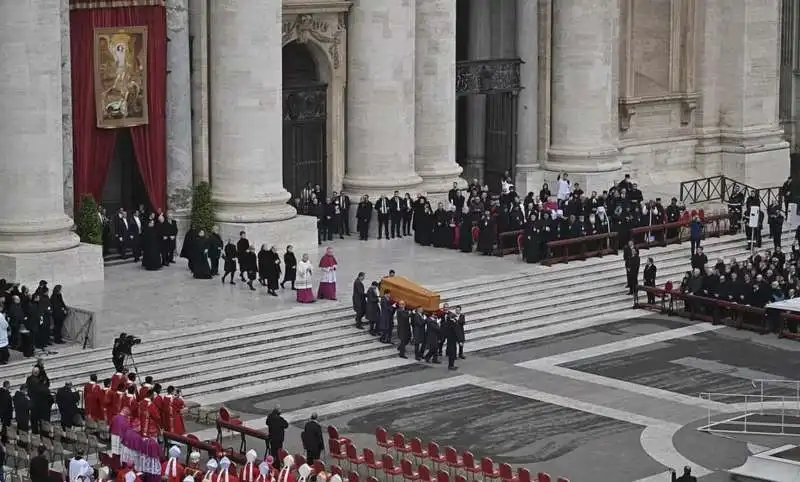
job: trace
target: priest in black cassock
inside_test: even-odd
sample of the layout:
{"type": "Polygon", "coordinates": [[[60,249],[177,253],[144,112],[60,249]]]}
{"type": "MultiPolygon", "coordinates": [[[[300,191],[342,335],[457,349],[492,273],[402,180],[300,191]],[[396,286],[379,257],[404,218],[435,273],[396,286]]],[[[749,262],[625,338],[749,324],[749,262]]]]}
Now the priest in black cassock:
{"type": "Polygon", "coordinates": [[[262,244],[260,249],[257,255],[258,277],[259,282],[262,286],[266,286],[266,282],[268,270],[269,261],[268,256],[268,251],[265,244],[262,244]]]}
{"type": "Polygon", "coordinates": [[[154,221],[150,220],[144,228],[142,234],[142,249],[143,253],[142,262],[142,266],[146,269],[152,271],[162,268],[161,246],[159,233],[154,221]]]}
{"type": "Polygon", "coordinates": [[[215,225],[209,235],[208,246],[208,255],[210,263],[211,273],[214,277],[218,275],[220,258],[222,253],[223,246],[223,242],[219,234],[219,228],[215,225]]]}
{"type": "Polygon", "coordinates": [[[473,249],[473,244],[472,229],[474,224],[472,215],[469,213],[462,215],[461,222],[457,229],[459,229],[459,248],[462,252],[471,253],[473,249]]]}
{"type": "Polygon", "coordinates": [[[535,215],[530,217],[524,227],[523,251],[523,258],[528,263],[538,263],[542,258],[542,251],[541,253],[542,241],[541,224],[535,215]]]}
{"type": "Polygon", "coordinates": [[[296,273],[297,263],[296,257],[293,251],[293,245],[287,245],[286,252],[283,257],[284,259],[284,277],[280,284],[280,288],[284,288],[285,283],[291,283],[291,289],[295,290],[296,273]]]}
{"type": "Polygon", "coordinates": [[[222,277],[222,283],[224,284],[227,276],[230,275],[230,284],[235,285],[234,279],[236,268],[237,249],[230,238],[224,248],[224,273],[222,277]]]}
{"type": "Polygon", "coordinates": [[[211,279],[212,276],[208,258],[209,241],[204,230],[200,229],[197,233],[197,236],[193,243],[192,250],[192,255],[190,259],[192,266],[192,272],[195,279],[211,279]]]}
{"type": "Polygon", "coordinates": [[[496,238],[496,225],[489,212],[487,210],[482,217],[478,225],[479,229],[478,251],[484,255],[488,255],[491,254],[496,238]]]}
{"type": "Polygon", "coordinates": [[[278,288],[281,271],[281,264],[280,257],[275,246],[272,246],[267,253],[267,262],[266,271],[267,289],[268,293],[273,296],[278,296],[276,292],[278,288]]]}
{"type": "Polygon", "coordinates": [[[193,225],[186,233],[179,256],[188,260],[188,267],[191,272],[194,272],[193,266],[194,262],[194,256],[196,248],[197,236],[197,231],[193,225]]]}

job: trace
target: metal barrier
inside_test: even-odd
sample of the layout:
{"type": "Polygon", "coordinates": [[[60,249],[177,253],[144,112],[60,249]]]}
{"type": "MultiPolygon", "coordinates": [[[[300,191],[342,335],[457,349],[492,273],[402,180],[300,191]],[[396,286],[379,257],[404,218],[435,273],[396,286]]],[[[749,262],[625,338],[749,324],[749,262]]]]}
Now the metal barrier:
{"type": "Polygon", "coordinates": [[[715,201],[728,202],[735,188],[744,195],[746,200],[751,194],[755,194],[760,201],[761,208],[766,211],[770,205],[780,205],[782,200],[780,195],[781,187],[777,186],[764,188],[756,188],[724,176],[713,176],[680,183],[680,201],[685,204],[695,204],[715,201]]]}
{"type": "MultiPolygon", "coordinates": [[[[710,433],[740,433],[756,435],[769,435],[800,436],[800,396],[794,395],[736,394],[706,392],[700,394],[700,399],[706,401],[707,411],[706,425],[699,427],[698,430],[710,433]],[[721,410],[714,412],[713,406],[728,405],[735,404],[731,410],[721,410]],[[741,406],[741,410],[735,410],[737,406],[741,406]]],[[[752,384],[757,385],[755,379],[752,384]]]]}
{"type": "Polygon", "coordinates": [[[64,322],[63,331],[63,335],[65,339],[76,344],[80,344],[84,349],[89,348],[94,348],[96,343],[96,329],[95,316],[94,312],[79,308],[73,307],[69,307],[67,316],[64,322]]]}

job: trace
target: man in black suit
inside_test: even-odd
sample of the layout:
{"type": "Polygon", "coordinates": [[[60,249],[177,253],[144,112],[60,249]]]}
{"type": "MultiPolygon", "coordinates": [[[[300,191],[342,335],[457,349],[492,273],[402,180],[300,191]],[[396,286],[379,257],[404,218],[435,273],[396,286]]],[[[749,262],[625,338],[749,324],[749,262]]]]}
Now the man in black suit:
{"type": "Polygon", "coordinates": [[[353,295],[352,300],[355,313],[356,328],[363,329],[363,317],[366,312],[366,295],[363,283],[365,276],[365,272],[359,272],[353,284],[353,295]]]}
{"type": "Polygon", "coordinates": [[[670,469],[672,482],[697,482],[697,478],[691,475],[691,468],[685,465],[683,475],[680,477],[676,477],[676,472],[674,469],[670,469]]]}
{"type": "Polygon", "coordinates": [[[247,239],[245,231],[240,231],[240,237],[236,244],[237,258],[239,262],[240,276],[241,281],[246,283],[245,275],[247,272],[246,259],[246,255],[250,246],[249,240],[247,239]]]}
{"type": "Polygon", "coordinates": [[[78,402],[80,398],[78,393],[73,391],[71,382],[68,382],[56,392],[56,402],[59,409],[62,428],[67,429],[76,424],[76,419],[80,414],[78,406],[78,402]]]}
{"type": "Polygon", "coordinates": [[[12,396],[10,392],[10,382],[5,380],[0,388],[0,441],[4,444],[8,442],[7,437],[7,428],[11,425],[13,417],[13,407],[12,396]]]}
{"type": "Polygon", "coordinates": [[[318,421],[318,417],[317,413],[312,413],[311,418],[305,425],[302,433],[301,434],[301,439],[307,455],[307,463],[311,465],[320,458],[321,454],[324,450],[324,442],[322,429],[318,421]]]}
{"type": "Polygon", "coordinates": [[[49,479],[49,462],[45,455],[47,448],[43,445],[39,445],[37,448],[37,455],[30,459],[29,474],[31,482],[47,482],[49,479]]]}
{"type": "Polygon", "coordinates": [[[350,237],[351,233],[349,219],[351,204],[349,197],[342,193],[338,193],[334,192],[334,199],[338,204],[341,210],[341,216],[340,223],[337,227],[340,235],[345,234],[350,237]]]}
{"type": "Polygon", "coordinates": [[[378,214],[378,239],[381,239],[383,234],[389,240],[389,223],[391,207],[389,199],[383,194],[376,202],[374,207],[378,214]]]}
{"type": "Polygon", "coordinates": [[[142,221],[138,210],[133,212],[128,222],[129,229],[128,234],[128,240],[130,244],[134,258],[134,262],[138,262],[141,256],[141,244],[140,242],[142,230],[142,221]]]}
{"type": "Polygon", "coordinates": [[[403,236],[401,232],[401,225],[404,209],[403,199],[399,196],[399,191],[395,191],[390,203],[391,233],[392,239],[396,238],[402,238],[403,236]]]}
{"type": "Polygon", "coordinates": [[[25,432],[29,431],[30,415],[31,404],[27,392],[27,388],[25,385],[21,385],[13,397],[13,404],[18,432],[25,432]]]}
{"type": "Polygon", "coordinates": [[[407,358],[406,352],[406,348],[411,339],[411,312],[406,309],[405,302],[401,301],[396,312],[397,324],[397,333],[399,340],[399,348],[398,346],[399,357],[403,358],[407,358]]]}
{"type": "Polygon", "coordinates": [[[359,234],[359,239],[365,242],[368,238],[370,221],[371,221],[373,206],[369,199],[368,195],[364,195],[358,205],[356,213],[357,227],[359,234]]]}
{"type": "Polygon", "coordinates": [[[266,425],[268,430],[270,449],[270,454],[273,458],[273,464],[276,469],[280,469],[282,461],[279,456],[280,451],[283,447],[285,436],[285,431],[288,427],[288,423],[281,415],[280,407],[276,406],[266,419],[266,425]]]}
{"type": "Polygon", "coordinates": [[[130,244],[128,241],[129,224],[127,214],[124,209],[120,209],[117,214],[117,216],[114,221],[114,228],[116,247],[118,253],[123,260],[127,257],[127,248],[130,244]]]}

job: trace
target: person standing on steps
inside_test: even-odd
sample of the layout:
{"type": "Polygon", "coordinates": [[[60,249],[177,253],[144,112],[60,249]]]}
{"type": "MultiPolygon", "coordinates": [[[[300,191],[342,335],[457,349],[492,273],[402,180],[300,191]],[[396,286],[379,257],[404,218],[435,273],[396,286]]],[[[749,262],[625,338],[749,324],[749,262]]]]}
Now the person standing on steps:
{"type": "Polygon", "coordinates": [[[455,324],[456,338],[458,345],[458,358],[464,360],[465,358],[464,354],[465,332],[465,316],[462,312],[461,306],[456,306],[454,316],[455,320],[455,324]]]}
{"type": "Polygon", "coordinates": [[[247,261],[245,256],[251,246],[249,240],[247,239],[245,231],[240,231],[239,235],[240,237],[236,244],[237,252],[237,257],[239,261],[240,279],[242,282],[246,282],[245,276],[248,271],[246,264],[247,261]]]}
{"type": "Polygon", "coordinates": [[[421,361],[424,355],[426,344],[425,345],[426,333],[426,318],[421,308],[418,307],[412,315],[413,339],[415,354],[415,358],[417,361],[421,361]]]}
{"type": "Polygon", "coordinates": [[[230,284],[235,286],[234,278],[236,270],[237,248],[232,242],[233,241],[229,238],[225,247],[224,248],[224,267],[223,265],[224,273],[221,281],[224,285],[226,277],[230,276],[230,284]]]}
{"type": "Polygon", "coordinates": [[[694,255],[696,251],[700,246],[701,241],[703,236],[704,227],[702,222],[696,214],[692,219],[689,226],[690,234],[690,246],[691,254],[694,255]]]}
{"type": "Polygon", "coordinates": [[[374,336],[378,335],[378,327],[380,320],[380,297],[378,285],[378,282],[373,281],[366,294],[366,316],[369,323],[369,333],[374,336]]]}
{"type": "Polygon", "coordinates": [[[397,320],[397,333],[399,340],[399,345],[398,349],[400,358],[407,358],[406,352],[406,348],[411,339],[411,323],[410,325],[411,312],[406,309],[406,305],[404,301],[401,301],[396,312],[397,320]]]}
{"type": "Polygon", "coordinates": [[[276,406],[266,419],[266,425],[268,429],[270,448],[270,455],[274,458],[275,469],[280,469],[280,451],[283,447],[285,436],[285,431],[289,426],[287,421],[282,417],[280,407],[276,406]]]}
{"type": "Polygon", "coordinates": [[[256,288],[252,285],[257,278],[258,272],[258,261],[254,246],[249,245],[244,254],[240,255],[240,270],[242,270],[246,273],[248,278],[246,282],[251,291],[256,291],[256,288]]]}
{"type": "MultiPolygon", "coordinates": [[[[645,287],[656,287],[657,268],[652,257],[649,257],[645,266],[643,274],[643,283],[645,287]]],[[[655,304],[655,294],[649,291],[647,293],[648,300],[648,304],[655,304]]]]}
{"type": "Polygon", "coordinates": [[[456,370],[455,362],[458,352],[458,340],[456,324],[456,320],[452,313],[448,313],[443,319],[442,334],[446,341],[445,354],[448,359],[448,370],[456,370]]]}
{"type": "Polygon", "coordinates": [[[433,363],[437,364],[441,363],[438,358],[439,342],[439,338],[441,334],[440,324],[435,315],[429,315],[426,320],[426,331],[425,340],[427,351],[424,357],[426,363],[433,363]]]}
{"type": "Polygon", "coordinates": [[[635,295],[637,291],[638,286],[638,278],[640,266],[640,260],[637,248],[636,250],[634,247],[631,251],[631,256],[628,261],[626,266],[628,275],[628,282],[629,290],[628,294],[635,295]]]}
{"type": "Polygon", "coordinates": [[[366,297],[365,288],[363,282],[365,276],[365,272],[359,272],[353,284],[353,290],[352,301],[355,314],[356,329],[363,329],[363,318],[366,313],[366,297]]]}
{"type": "Polygon", "coordinates": [[[390,292],[386,291],[380,301],[380,312],[379,331],[381,335],[380,339],[380,343],[391,344],[393,328],[394,315],[396,307],[392,301],[390,296],[390,292]]]}

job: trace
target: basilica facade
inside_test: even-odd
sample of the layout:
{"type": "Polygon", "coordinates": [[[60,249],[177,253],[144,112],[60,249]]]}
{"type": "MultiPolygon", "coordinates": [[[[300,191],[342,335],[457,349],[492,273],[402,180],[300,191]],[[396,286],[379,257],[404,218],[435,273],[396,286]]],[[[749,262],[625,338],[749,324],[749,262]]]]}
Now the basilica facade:
{"type": "MultiPolygon", "coordinates": [[[[456,182],[477,178],[496,188],[507,171],[521,192],[536,190],[566,171],[587,190],[600,190],[629,173],[651,195],[674,196],[680,181],[721,174],[757,187],[776,186],[789,174],[789,152],[797,147],[800,0],[45,0],[0,3],[0,39],[10,53],[0,72],[0,98],[6,114],[0,125],[0,149],[4,183],[0,210],[0,268],[13,279],[48,278],[43,271],[71,270],[83,281],[103,277],[98,251],[80,244],[70,228],[76,201],[88,191],[111,210],[142,203],[186,217],[194,183],[210,181],[224,237],[246,230],[254,243],[293,244],[301,251],[316,248],[315,220],[300,215],[286,202],[307,184],[319,184],[326,193],[345,192],[353,199],[396,191],[441,196],[456,182]],[[151,25],[150,41],[163,46],[166,72],[149,72],[152,91],[164,78],[163,102],[149,102],[152,132],[162,122],[164,134],[150,137],[122,124],[112,144],[86,141],[83,107],[76,69],[87,69],[77,35],[76,12],[90,10],[96,28],[107,10],[143,7],[163,9],[166,39],[151,25]],[[99,180],[86,178],[98,172],[91,163],[102,153],[106,157],[99,180]]],[[[134,19],[125,28],[139,28],[134,19]]]]}

